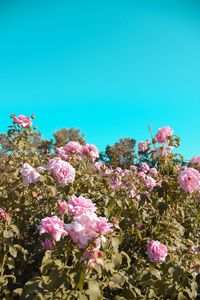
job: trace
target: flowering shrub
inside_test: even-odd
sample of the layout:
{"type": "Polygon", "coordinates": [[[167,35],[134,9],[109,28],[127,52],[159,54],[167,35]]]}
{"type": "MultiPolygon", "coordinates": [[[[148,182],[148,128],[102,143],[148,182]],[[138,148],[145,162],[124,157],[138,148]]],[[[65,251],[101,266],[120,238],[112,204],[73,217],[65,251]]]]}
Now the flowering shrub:
{"type": "Polygon", "coordinates": [[[159,129],[157,133],[145,142],[140,141],[138,145],[138,153],[130,153],[126,158],[124,168],[122,149],[132,148],[134,142],[130,139],[125,139],[116,144],[119,155],[115,160],[116,148],[110,147],[106,152],[112,154],[110,160],[104,159],[95,146],[87,143],[71,130],[61,130],[62,135],[55,134],[57,141],[50,142],[38,140],[38,133],[32,126],[33,116],[29,117],[12,115],[13,122],[6,135],[1,135],[0,168],[0,299],[76,299],[85,300],[106,299],[110,300],[137,299],[195,299],[200,292],[200,191],[199,156],[195,156],[187,164],[180,154],[175,154],[173,150],[179,146],[179,139],[168,126],[159,129]],[[72,137],[72,140],[67,139],[65,134],[72,137]],[[121,164],[116,166],[117,161],[121,164]]]}

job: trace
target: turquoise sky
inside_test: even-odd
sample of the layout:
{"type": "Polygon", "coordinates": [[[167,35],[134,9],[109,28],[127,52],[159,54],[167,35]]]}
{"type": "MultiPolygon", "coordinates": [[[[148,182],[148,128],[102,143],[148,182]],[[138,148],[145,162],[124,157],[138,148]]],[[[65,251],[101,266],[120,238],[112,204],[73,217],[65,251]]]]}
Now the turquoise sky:
{"type": "Polygon", "coordinates": [[[70,1],[33,0],[25,1],[9,1],[0,0],[0,99],[1,103],[0,114],[0,130],[5,131],[9,121],[9,114],[36,114],[35,122],[46,137],[50,137],[53,132],[63,127],[76,127],[81,129],[86,135],[88,142],[96,144],[102,150],[107,144],[111,144],[121,137],[131,137],[141,140],[148,138],[147,126],[151,125],[154,132],[160,127],[167,125],[171,126],[177,134],[181,136],[182,142],[181,152],[188,158],[200,154],[200,2],[190,0],[186,1],[166,0],[155,1],[143,0],[136,1],[132,0],[70,1]]]}

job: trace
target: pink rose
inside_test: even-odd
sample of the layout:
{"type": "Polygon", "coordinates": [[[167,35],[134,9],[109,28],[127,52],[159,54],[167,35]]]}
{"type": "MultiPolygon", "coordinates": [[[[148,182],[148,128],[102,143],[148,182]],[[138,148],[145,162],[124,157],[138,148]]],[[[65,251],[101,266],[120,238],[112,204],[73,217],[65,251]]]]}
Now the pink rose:
{"type": "Polygon", "coordinates": [[[181,187],[184,191],[188,192],[199,191],[200,189],[200,174],[197,169],[191,168],[185,168],[185,169],[181,171],[178,177],[178,180],[181,187]]]}
{"type": "Polygon", "coordinates": [[[64,229],[64,225],[63,221],[58,218],[58,217],[54,215],[55,216],[49,217],[47,217],[41,220],[41,225],[39,225],[39,228],[40,234],[48,233],[52,235],[52,238],[56,241],[60,241],[61,237],[67,235],[67,233],[64,229]]]}
{"type": "Polygon", "coordinates": [[[65,227],[68,233],[76,244],[81,248],[86,248],[84,247],[88,246],[89,242],[95,239],[97,235],[96,230],[95,232],[95,227],[97,216],[95,213],[91,212],[85,212],[76,217],[74,217],[74,219],[70,224],[66,224],[65,227]]]}
{"type": "Polygon", "coordinates": [[[117,189],[121,187],[122,181],[121,183],[121,178],[119,177],[113,177],[109,179],[109,183],[112,189],[117,189]]]}
{"type": "Polygon", "coordinates": [[[141,166],[141,170],[146,173],[147,172],[148,172],[150,168],[148,164],[146,163],[142,163],[141,166]]]}
{"type": "Polygon", "coordinates": [[[75,169],[67,162],[62,160],[58,157],[56,157],[48,161],[47,168],[51,172],[58,183],[62,186],[63,186],[67,185],[75,180],[75,169]]]}
{"type": "Polygon", "coordinates": [[[146,178],[146,174],[145,173],[141,171],[142,172],[138,172],[137,176],[138,174],[138,177],[140,177],[144,179],[146,178]]]}
{"type": "Polygon", "coordinates": [[[40,175],[38,171],[40,170],[41,172],[40,168],[37,172],[36,170],[38,169],[33,168],[30,164],[26,163],[24,163],[22,169],[21,167],[20,172],[23,178],[23,184],[27,186],[32,183],[34,183],[38,181],[40,177],[40,175]]]}
{"type": "Polygon", "coordinates": [[[56,148],[56,151],[59,156],[63,159],[65,160],[69,160],[69,159],[72,155],[76,155],[76,157],[79,161],[80,160],[82,159],[80,155],[83,147],[80,143],[74,141],[70,141],[63,147],[56,148]]]}
{"type": "Polygon", "coordinates": [[[157,175],[158,172],[156,168],[150,168],[149,172],[154,175],[157,175]]]}
{"type": "Polygon", "coordinates": [[[108,221],[105,217],[99,217],[96,221],[95,229],[96,231],[97,232],[104,235],[105,234],[112,232],[112,229],[111,229],[113,225],[110,223],[108,221]]]}
{"type": "Polygon", "coordinates": [[[82,150],[82,146],[83,147],[79,142],[74,141],[70,141],[64,146],[64,150],[65,150],[67,154],[80,154],[82,150]]]}
{"type": "Polygon", "coordinates": [[[168,254],[168,251],[166,246],[162,244],[158,241],[153,240],[149,242],[147,246],[147,252],[149,259],[153,262],[159,263],[164,262],[168,254]]]}
{"type": "Polygon", "coordinates": [[[95,161],[98,157],[99,159],[99,152],[97,148],[95,148],[97,147],[91,144],[87,144],[83,146],[81,150],[82,155],[86,156],[87,158],[93,160],[91,161],[95,161]]]}
{"type": "Polygon", "coordinates": [[[17,116],[19,117],[14,116],[14,123],[18,124],[18,126],[20,126],[24,128],[32,125],[32,123],[31,118],[30,120],[27,116],[21,115],[17,116]]]}
{"type": "Polygon", "coordinates": [[[67,205],[66,201],[58,201],[58,211],[62,214],[66,214],[68,211],[68,203],[67,205]]]}
{"type": "Polygon", "coordinates": [[[44,250],[52,250],[53,248],[53,244],[51,240],[47,239],[43,242],[42,241],[42,246],[44,250]]]}
{"type": "Polygon", "coordinates": [[[158,132],[155,137],[155,139],[157,142],[162,144],[167,142],[169,140],[169,136],[170,138],[173,134],[173,130],[168,126],[166,126],[162,128],[159,128],[158,132]]]}
{"type": "Polygon", "coordinates": [[[57,149],[56,147],[56,152],[60,158],[64,160],[68,160],[69,158],[69,156],[66,152],[64,148],[65,147],[58,147],[57,149]]]}
{"type": "Polygon", "coordinates": [[[76,197],[77,196],[73,196],[69,198],[68,204],[69,212],[76,216],[80,216],[82,213],[87,212],[94,212],[96,209],[95,205],[93,204],[91,200],[86,198],[82,196],[76,197]]]}
{"type": "Polygon", "coordinates": [[[152,177],[148,176],[146,176],[145,181],[147,188],[151,189],[155,187],[156,186],[156,182],[152,177]]]}

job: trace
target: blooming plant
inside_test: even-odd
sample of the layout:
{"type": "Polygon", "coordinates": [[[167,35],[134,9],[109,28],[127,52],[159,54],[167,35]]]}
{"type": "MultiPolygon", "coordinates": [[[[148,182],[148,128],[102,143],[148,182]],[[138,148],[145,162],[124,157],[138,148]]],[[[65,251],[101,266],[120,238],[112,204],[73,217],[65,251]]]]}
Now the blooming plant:
{"type": "Polygon", "coordinates": [[[179,145],[179,139],[168,125],[162,128],[146,142],[138,142],[138,153],[129,153],[128,159],[122,155],[135,144],[132,139],[122,139],[113,147],[107,148],[107,153],[111,155],[110,161],[100,153],[96,146],[86,143],[82,136],[78,136],[78,130],[64,129],[55,134],[52,141],[42,140],[40,135],[32,125],[34,117],[18,116],[12,115],[13,125],[9,127],[7,134],[0,134],[0,167],[0,299],[69,299],[91,300],[106,299],[110,300],[137,299],[197,299],[200,289],[200,181],[199,156],[194,156],[188,163],[175,150],[179,145]],[[118,155],[116,159],[116,148],[118,155]]]}

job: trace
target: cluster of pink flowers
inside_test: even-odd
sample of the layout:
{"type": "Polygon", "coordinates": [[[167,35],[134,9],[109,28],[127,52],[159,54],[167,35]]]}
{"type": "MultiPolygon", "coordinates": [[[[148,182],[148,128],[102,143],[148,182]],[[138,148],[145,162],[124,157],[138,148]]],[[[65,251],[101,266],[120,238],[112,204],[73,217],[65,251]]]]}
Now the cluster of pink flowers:
{"type": "Polygon", "coordinates": [[[182,189],[187,192],[199,191],[200,189],[200,175],[199,171],[193,168],[186,168],[180,172],[178,178],[179,183],[182,189]]]}
{"type": "Polygon", "coordinates": [[[166,143],[168,142],[170,137],[173,135],[173,130],[168,126],[166,126],[162,128],[159,128],[158,132],[155,136],[154,140],[161,144],[166,143]]]}
{"type": "Polygon", "coordinates": [[[149,148],[150,142],[148,139],[146,142],[140,141],[138,144],[138,152],[142,152],[140,153],[146,152],[149,148]]]}
{"type": "Polygon", "coordinates": [[[19,126],[24,128],[29,127],[33,124],[32,123],[31,119],[26,116],[22,115],[18,115],[20,116],[13,116],[14,123],[18,125],[19,126]]]}
{"type": "Polygon", "coordinates": [[[0,208],[0,216],[4,221],[8,221],[9,219],[9,215],[4,209],[0,208]]]}
{"type": "Polygon", "coordinates": [[[168,254],[168,251],[166,246],[162,244],[158,241],[153,240],[149,242],[147,246],[147,252],[148,256],[151,261],[156,263],[160,263],[164,262],[168,254]]]}
{"type": "Polygon", "coordinates": [[[68,206],[70,211],[74,217],[71,223],[65,225],[65,228],[73,240],[80,248],[84,248],[88,246],[92,242],[97,248],[100,247],[101,240],[105,240],[104,235],[108,233],[112,232],[112,224],[107,222],[109,221],[106,218],[98,217],[95,212],[96,208],[92,201],[81,196],[77,197],[73,196],[69,200],[68,206]]]}
{"type": "Polygon", "coordinates": [[[88,158],[90,160],[95,161],[98,157],[99,159],[99,152],[95,145],[89,144],[81,145],[80,143],[73,141],[69,141],[65,146],[57,148],[56,149],[57,154],[63,159],[65,160],[69,160],[72,156],[75,156],[77,160],[82,160],[82,156],[84,156],[88,158]]]}
{"type": "Polygon", "coordinates": [[[75,180],[75,169],[67,162],[63,160],[62,161],[59,157],[55,157],[52,159],[50,159],[47,165],[47,169],[51,172],[58,183],[62,186],[63,186],[67,185],[75,180]]]}
{"type": "Polygon", "coordinates": [[[64,228],[64,222],[56,216],[54,215],[55,216],[47,217],[41,220],[41,225],[39,225],[39,230],[40,234],[42,234],[46,233],[50,234],[53,240],[56,241],[60,241],[61,237],[67,235],[67,231],[64,228]]]}
{"type": "Polygon", "coordinates": [[[20,172],[23,178],[23,184],[27,186],[32,183],[33,183],[37,182],[40,178],[40,173],[45,169],[41,167],[35,168],[30,165],[31,164],[26,163],[25,162],[20,170],[20,172]]]}
{"type": "Polygon", "coordinates": [[[139,171],[137,175],[142,178],[145,182],[146,185],[148,189],[150,189],[154,188],[157,184],[155,179],[150,176],[147,175],[148,172],[154,175],[157,175],[157,169],[155,168],[150,168],[148,164],[146,163],[142,163],[140,167],[141,171],[140,172],[139,171]]]}

